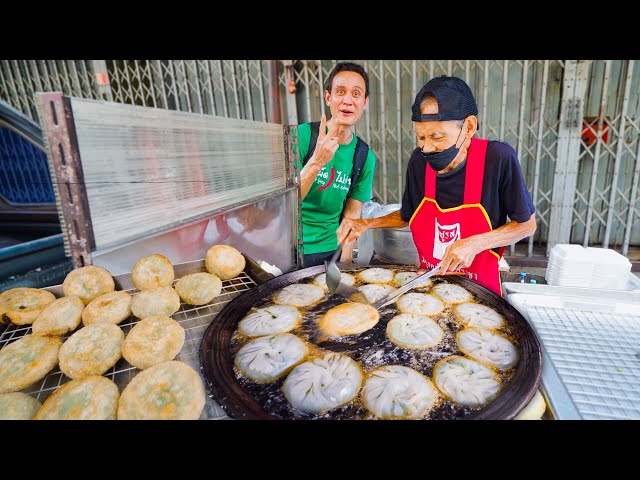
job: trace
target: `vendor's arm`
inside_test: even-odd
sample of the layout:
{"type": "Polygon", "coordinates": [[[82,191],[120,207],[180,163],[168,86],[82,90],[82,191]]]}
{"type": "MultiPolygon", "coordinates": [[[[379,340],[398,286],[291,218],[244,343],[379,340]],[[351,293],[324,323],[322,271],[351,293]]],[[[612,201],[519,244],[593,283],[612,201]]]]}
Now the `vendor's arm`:
{"type": "Polygon", "coordinates": [[[454,271],[463,268],[469,267],[478,253],[493,248],[509,245],[514,243],[533,234],[537,226],[534,214],[531,214],[530,218],[524,222],[511,221],[489,232],[472,236],[456,241],[446,249],[444,256],[441,261],[441,272],[454,271]]]}
{"type": "Polygon", "coordinates": [[[318,137],[314,152],[300,172],[301,178],[301,201],[305,198],[312,186],[316,177],[320,171],[333,157],[339,146],[337,134],[338,123],[334,122],[331,129],[327,132],[326,129],[326,118],[323,113],[320,122],[318,137]]]}
{"type": "MultiPolygon", "coordinates": [[[[360,218],[363,206],[363,202],[348,197],[343,214],[343,223],[347,220],[356,219],[360,218]]],[[[342,250],[340,261],[343,262],[353,262],[353,249],[355,245],[355,239],[344,243],[342,250]]]]}
{"type": "Polygon", "coordinates": [[[359,218],[355,219],[349,218],[344,219],[337,231],[338,243],[344,241],[348,242],[355,241],[365,230],[373,228],[397,228],[406,226],[408,223],[401,218],[400,211],[395,211],[385,216],[376,218],[364,219],[359,218]]]}

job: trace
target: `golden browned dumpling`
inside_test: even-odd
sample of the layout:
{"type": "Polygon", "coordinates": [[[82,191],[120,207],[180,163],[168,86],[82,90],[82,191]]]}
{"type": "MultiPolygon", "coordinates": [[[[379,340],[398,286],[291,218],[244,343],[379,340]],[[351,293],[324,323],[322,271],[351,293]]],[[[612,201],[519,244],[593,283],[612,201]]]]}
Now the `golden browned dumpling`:
{"type": "Polygon", "coordinates": [[[30,395],[20,392],[12,392],[8,393],[0,394],[0,420],[32,420],[35,416],[42,404],[35,398],[30,395]]]}
{"type": "Polygon", "coordinates": [[[62,372],[72,379],[78,379],[93,375],[102,375],[121,358],[121,347],[124,340],[124,334],[119,326],[109,323],[97,323],[82,328],[69,337],[61,347],[59,353],[59,365],[62,372]]]}
{"type": "Polygon", "coordinates": [[[81,316],[85,305],[79,297],[75,296],[59,298],[45,308],[34,322],[32,326],[32,330],[33,334],[44,336],[47,335],[63,335],[77,328],[80,323],[81,316]]]}
{"type": "Polygon", "coordinates": [[[378,310],[369,305],[358,303],[345,303],[332,308],[321,318],[318,325],[321,330],[328,335],[336,335],[341,336],[362,333],[374,327],[379,320],[380,316],[378,310]]]}
{"type": "Polygon", "coordinates": [[[489,329],[499,328],[504,322],[504,317],[491,308],[481,304],[472,302],[466,302],[454,306],[453,311],[456,317],[468,326],[489,329]]]}
{"type": "MultiPolygon", "coordinates": [[[[395,275],[395,280],[399,286],[402,286],[409,282],[413,280],[418,276],[417,272],[407,271],[403,272],[400,272],[395,275]]],[[[416,286],[413,287],[414,290],[427,291],[432,284],[432,279],[428,278],[416,286]]]]}
{"type": "Polygon", "coordinates": [[[121,394],[118,406],[118,420],[141,420],[145,419],[166,420],[193,420],[198,419],[204,407],[206,397],[203,383],[198,373],[188,365],[179,361],[167,361],[149,368],[138,373],[125,388],[121,394]]]}
{"type": "Polygon", "coordinates": [[[103,268],[98,266],[91,265],[72,270],[65,278],[62,285],[63,291],[65,296],[79,296],[86,305],[95,298],[103,294],[111,292],[115,290],[115,284],[110,272],[103,268]]]}
{"type": "MultiPolygon", "coordinates": [[[[355,278],[353,275],[343,272],[341,272],[340,282],[347,285],[352,286],[355,284],[355,278]]],[[[324,288],[324,289],[328,289],[326,282],[326,273],[322,273],[313,279],[313,283],[324,288]]]]}
{"type": "Polygon", "coordinates": [[[175,285],[175,290],[184,302],[191,305],[203,305],[212,301],[222,291],[222,281],[215,275],[203,272],[186,275],[179,279],[175,285]]]}
{"type": "Polygon", "coordinates": [[[306,357],[308,349],[305,343],[297,336],[287,333],[280,333],[273,335],[260,337],[249,342],[242,347],[235,356],[234,363],[237,369],[246,377],[258,383],[269,383],[284,375],[292,368],[306,357]]]}
{"type": "Polygon", "coordinates": [[[151,288],[160,287],[166,287],[171,286],[175,276],[173,266],[167,257],[159,254],[152,254],[139,259],[134,266],[131,273],[131,280],[134,286],[140,291],[151,288]]]}
{"type": "Polygon", "coordinates": [[[0,352],[0,393],[12,392],[21,390],[40,380],[55,367],[58,362],[58,353],[62,342],[59,337],[43,337],[35,335],[27,335],[5,346],[0,352]]]}
{"type": "Polygon", "coordinates": [[[238,250],[231,246],[225,245],[213,245],[207,252],[205,258],[205,265],[208,272],[214,274],[224,281],[235,277],[241,273],[245,267],[245,258],[238,250]]]}
{"type": "Polygon", "coordinates": [[[487,403],[495,397],[501,388],[500,380],[495,371],[488,367],[471,359],[461,356],[453,355],[439,361],[433,368],[433,377],[435,385],[444,395],[458,404],[474,408],[479,407],[487,403]]]}
{"type": "Polygon", "coordinates": [[[104,322],[109,323],[118,324],[131,315],[131,307],[132,297],[127,291],[115,291],[113,292],[101,295],[90,302],[82,312],[82,324],[87,325],[104,322]]]}
{"type": "Polygon", "coordinates": [[[401,314],[394,317],[388,322],[386,330],[387,336],[391,342],[403,348],[420,349],[431,347],[438,344],[444,336],[444,332],[440,326],[433,320],[426,316],[413,314],[401,314]]]}
{"type": "Polygon", "coordinates": [[[456,333],[456,341],[459,349],[466,355],[478,361],[500,369],[512,368],[518,362],[518,355],[516,347],[506,338],[501,335],[492,332],[488,330],[477,328],[467,328],[456,333]]]}
{"type": "Polygon", "coordinates": [[[238,324],[238,332],[249,337],[255,337],[288,332],[299,326],[302,320],[302,315],[297,308],[289,305],[271,305],[263,308],[256,309],[244,317],[238,324]]]}
{"type": "Polygon", "coordinates": [[[403,295],[398,298],[396,302],[399,311],[403,313],[422,315],[435,315],[441,312],[444,308],[443,303],[435,296],[427,294],[411,292],[403,295]]]}
{"type": "Polygon", "coordinates": [[[444,301],[454,304],[470,301],[474,298],[471,293],[463,287],[458,285],[445,282],[442,282],[431,289],[431,293],[444,301]]]}
{"type": "Polygon", "coordinates": [[[303,307],[311,305],[317,302],[324,297],[325,293],[324,289],[316,285],[310,284],[291,284],[278,291],[273,298],[274,302],[281,305],[289,305],[297,307],[303,307]]]}
{"type": "Polygon", "coordinates": [[[399,365],[385,365],[372,371],[368,374],[362,390],[362,399],[366,408],[380,419],[415,419],[423,417],[432,405],[436,395],[436,391],[430,379],[414,369],[399,365]]]}
{"type": "Polygon", "coordinates": [[[151,316],[159,315],[170,316],[177,312],[180,307],[180,298],[176,291],[171,287],[158,287],[139,292],[133,298],[131,304],[132,313],[137,317],[141,319],[151,316]]]}
{"type": "Polygon", "coordinates": [[[384,268],[374,267],[361,271],[358,275],[364,282],[371,283],[385,283],[389,282],[393,279],[395,274],[394,271],[384,268]]]}
{"type": "Polygon", "coordinates": [[[8,317],[11,322],[17,325],[23,325],[32,324],[46,306],[55,301],[56,297],[48,291],[34,288],[20,287],[4,291],[0,296],[0,320],[2,312],[8,317]]]}
{"type": "Polygon", "coordinates": [[[309,360],[296,366],[287,377],[282,387],[285,397],[294,408],[304,413],[315,414],[323,413],[351,402],[357,395],[362,385],[363,375],[360,365],[347,355],[330,352],[323,357],[309,360]]]}
{"type": "Polygon", "coordinates": [[[123,357],[132,365],[142,370],[165,361],[173,360],[180,351],[184,343],[185,337],[185,330],[177,321],[165,316],[152,316],[147,317],[136,324],[127,335],[122,346],[123,357]]]}
{"type": "Polygon", "coordinates": [[[47,399],[35,416],[35,420],[115,420],[116,418],[118,400],[120,395],[117,385],[110,379],[100,376],[89,376],[81,379],[69,381],[57,389],[47,399]]]}

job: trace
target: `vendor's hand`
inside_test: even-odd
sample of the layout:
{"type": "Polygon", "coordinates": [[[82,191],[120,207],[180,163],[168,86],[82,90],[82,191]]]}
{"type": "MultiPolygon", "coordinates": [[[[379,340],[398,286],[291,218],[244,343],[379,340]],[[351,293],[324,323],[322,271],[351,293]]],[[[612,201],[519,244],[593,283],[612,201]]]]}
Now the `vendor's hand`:
{"type": "Polygon", "coordinates": [[[359,238],[362,233],[367,230],[366,223],[363,219],[358,219],[344,218],[336,232],[337,236],[338,244],[354,241],[359,238]]]}
{"type": "Polygon", "coordinates": [[[343,245],[341,253],[340,260],[339,261],[343,263],[353,263],[353,253],[354,245],[356,245],[352,242],[348,242],[343,245]]]}
{"type": "Polygon", "coordinates": [[[441,268],[440,273],[444,275],[447,271],[452,272],[464,268],[469,267],[478,253],[483,249],[480,241],[477,237],[473,236],[467,238],[458,240],[446,248],[445,253],[440,263],[441,268]]]}
{"type": "Polygon", "coordinates": [[[338,133],[337,131],[339,126],[337,121],[334,121],[328,132],[326,130],[326,117],[323,113],[321,117],[318,137],[314,153],[314,162],[322,166],[326,165],[333,157],[339,146],[338,141],[338,133]]]}

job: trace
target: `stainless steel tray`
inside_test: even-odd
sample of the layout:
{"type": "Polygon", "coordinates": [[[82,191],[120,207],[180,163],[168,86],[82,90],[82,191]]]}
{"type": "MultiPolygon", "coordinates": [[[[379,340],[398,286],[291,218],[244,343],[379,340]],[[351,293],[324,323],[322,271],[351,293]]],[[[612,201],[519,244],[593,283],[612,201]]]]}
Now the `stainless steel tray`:
{"type": "Polygon", "coordinates": [[[640,419],[640,301],[628,294],[623,298],[609,292],[603,294],[596,290],[570,295],[566,295],[566,287],[552,287],[548,289],[539,289],[545,285],[530,285],[538,288],[532,293],[507,293],[506,300],[525,316],[534,328],[542,344],[543,365],[541,382],[549,404],[557,419],[640,419]]]}
{"type": "MultiPolygon", "coordinates": [[[[222,282],[222,291],[211,303],[201,306],[195,306],[181,303],[180,309],[171,317],[182,325],[185,330],[185,341],[183,347],[175,359],[186,363],[199,373],[206,386],[206,381],[202,374],[199,351],[204,331],[226,304],[239,295],[273,276],[261,269],[255,262],[245,255],[247,261],[245,271],[235,278],[222,282]]],[[[22,390],[42,402],[60,386],[71,380],[56,367],[45,378],[22,390]]],[[[131,365],[122,357],[104,376],[114,381],[121,391],[140,370],[131,365]]],[[[0,331],[0,348],[26,335],[31,333],[31,325],[19,326],[10,324],[0,331]]],[[[207,400],[200,419],[231,419],[207,391],[207,400]]],[[[204,259],[190,262],[174,265],[176,280],[188,274],[205,271],[204,259]]],[[[129,273],[113,276],[117,290],[123,290],[132,294],[137,291],[132,285],[129,273]]],[[[126,335],[140,319],[132,315],[119,324],[126,335]]],[[[58,297],[63,296],[61,285],[44,288],[58,297]]],[[[63,341],[72,334],[62,336],[63,341]]]]}

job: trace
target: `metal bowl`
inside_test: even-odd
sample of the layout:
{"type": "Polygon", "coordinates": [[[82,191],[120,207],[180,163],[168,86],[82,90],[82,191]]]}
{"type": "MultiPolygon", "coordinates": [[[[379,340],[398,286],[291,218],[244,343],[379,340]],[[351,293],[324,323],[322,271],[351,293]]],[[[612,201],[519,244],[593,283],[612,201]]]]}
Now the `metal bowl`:
{"type": "Polygon", "coordinates": [[[393,264],[410,265],[419,265],[419,257],[409,226],[398,228],[384,228],[372,229],[373,235],[374,250],[379,257],[385,261],[393,264]]]}

